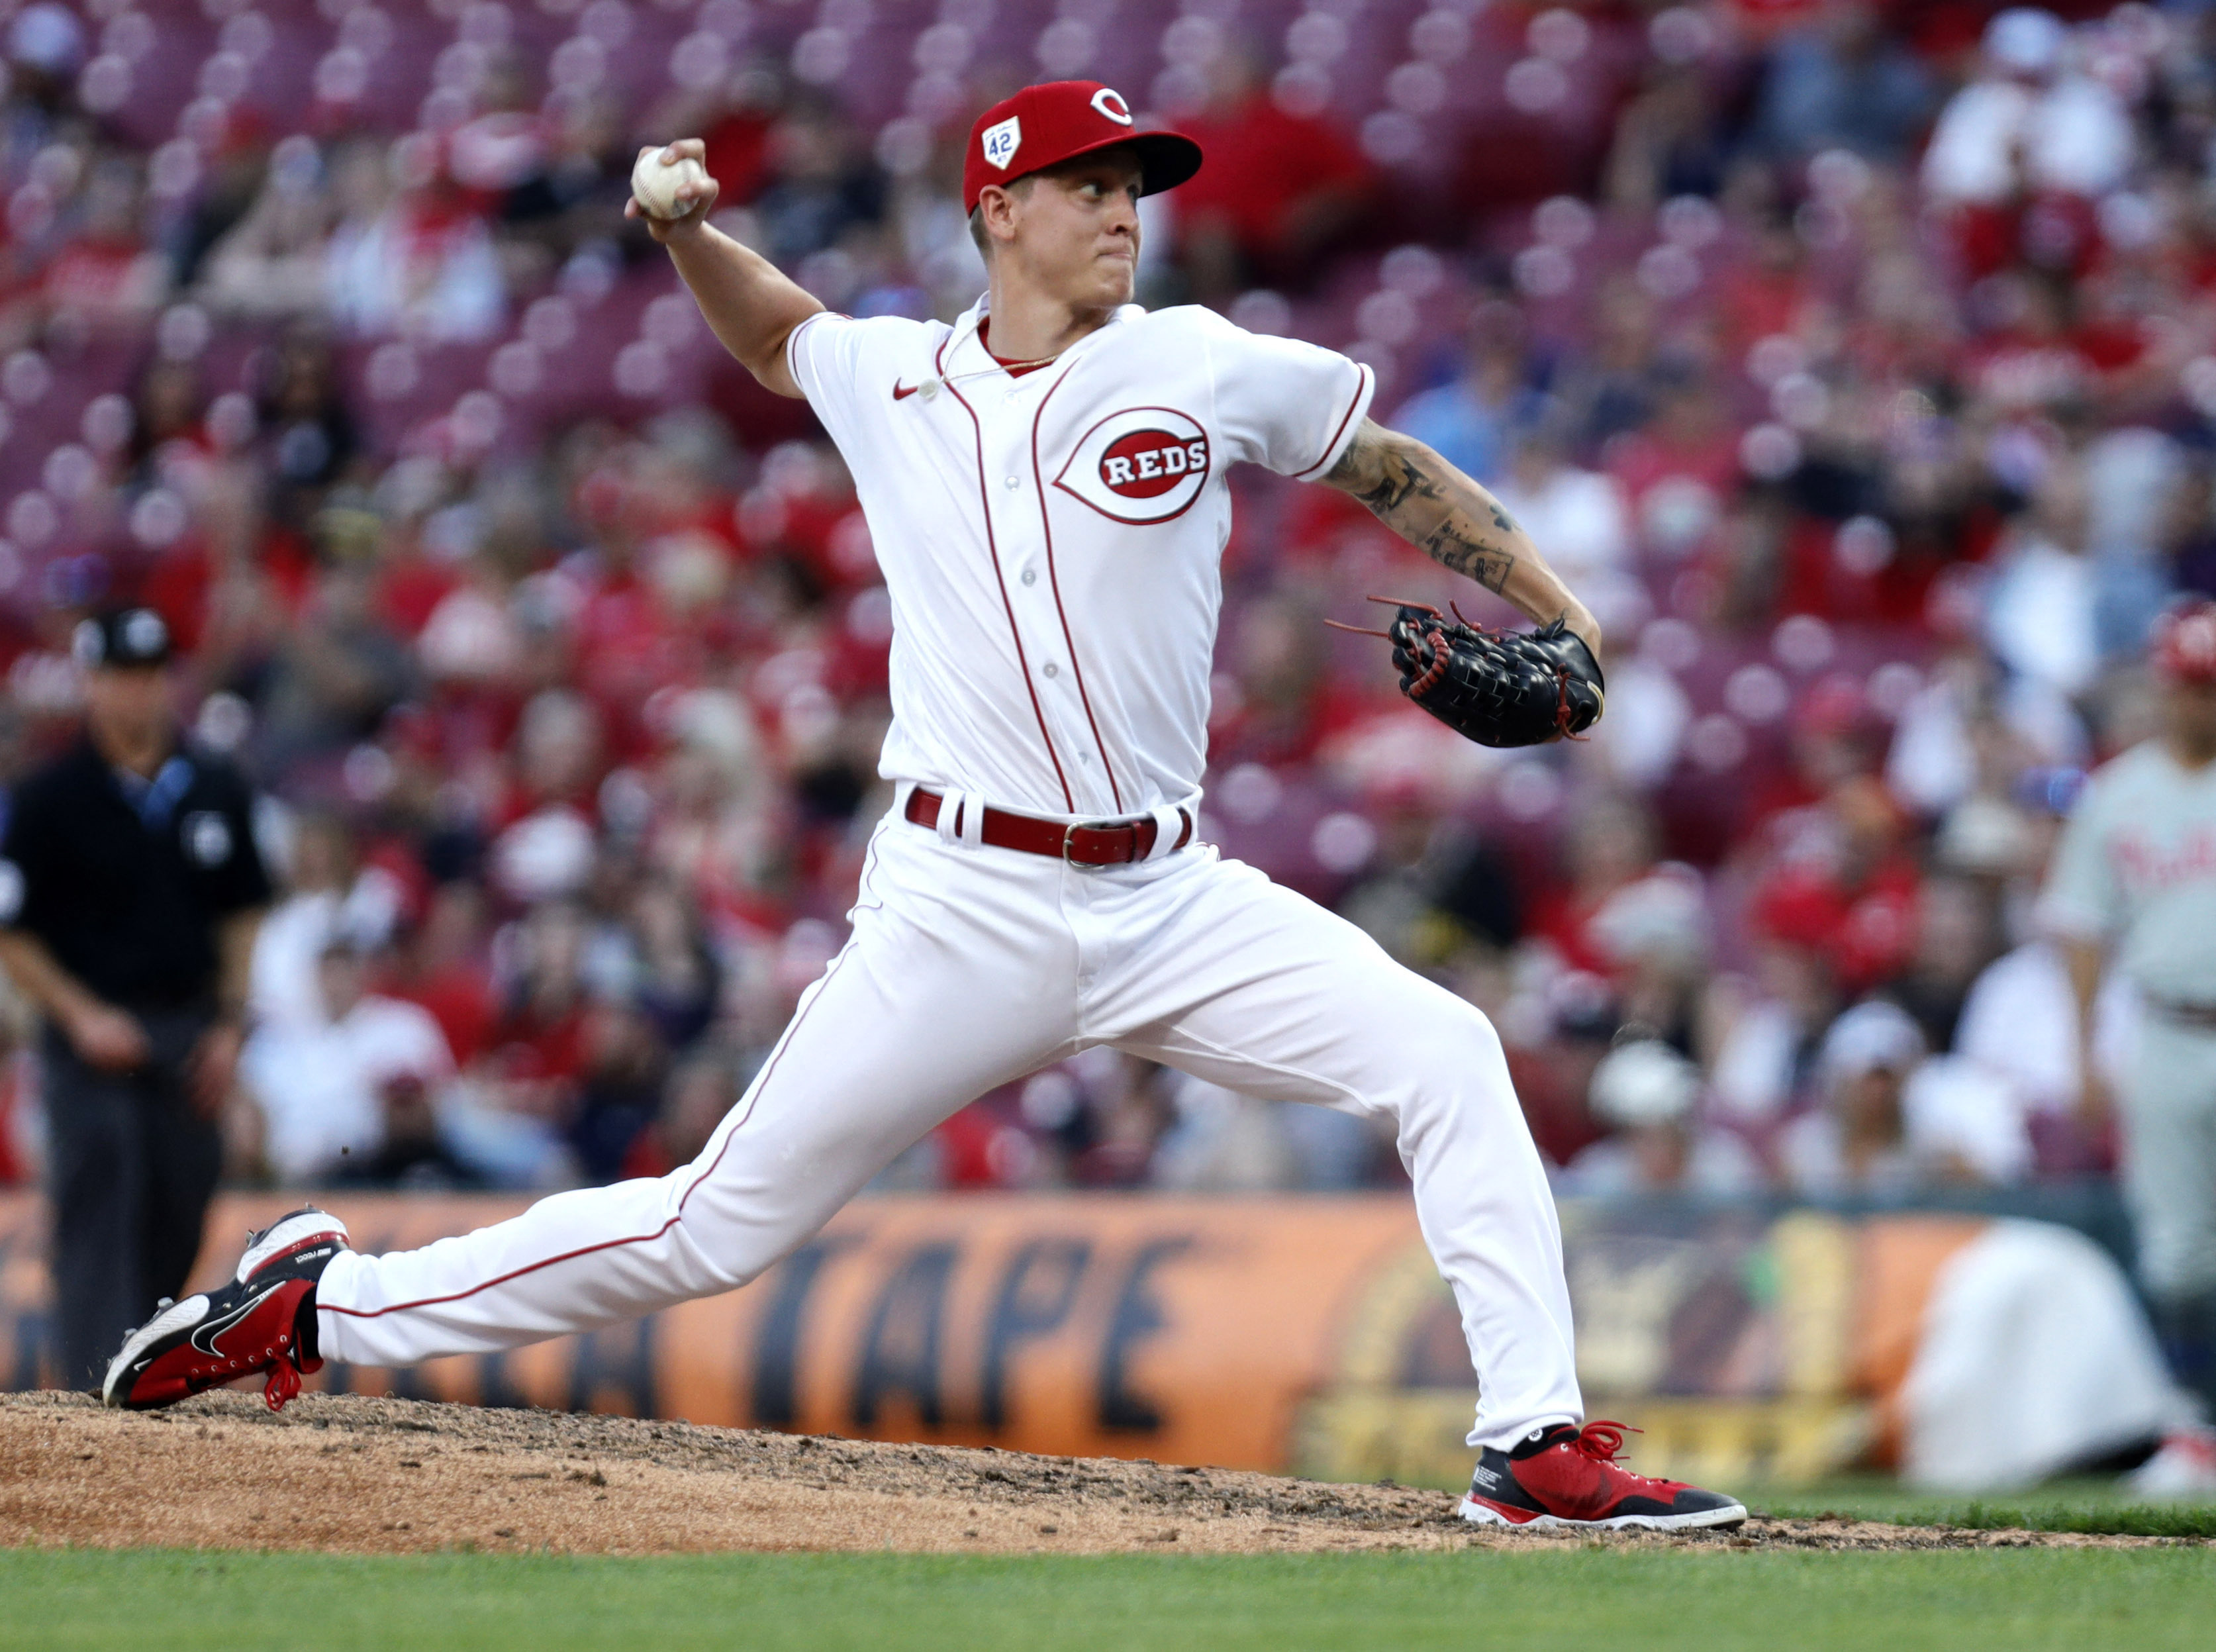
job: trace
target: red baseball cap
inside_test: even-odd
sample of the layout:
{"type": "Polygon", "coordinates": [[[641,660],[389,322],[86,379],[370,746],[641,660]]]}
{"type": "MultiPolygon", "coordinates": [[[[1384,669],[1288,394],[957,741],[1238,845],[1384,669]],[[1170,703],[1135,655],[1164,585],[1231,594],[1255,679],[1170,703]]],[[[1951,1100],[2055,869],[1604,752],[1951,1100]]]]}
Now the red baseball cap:
{"type": "Polygon", "coordinates": [[[2216,602],[2196,598],[2161,614],[2153,626],[2151,638],[2155,663],[2161,674],[2176,681],[2201,684],[2216,683],[2216,602]]]}
{"type": "Polygon", "coordinates": [[[1135,116],[1121,94],[1097,82],[1074,80],[1039,83],[1024,89],[986,110],[974,125],[965,152],[963,188],[965,213],[976,210],[983,187],[1006,184],[1020,176],[1096,151],[1127,144],[1137,152],[1142,170],[1142,194],[1169,189],[1193,177],[1202,165],[1203,150],[1192,139],[1170,131],[1135,131],[1135,116]]]}

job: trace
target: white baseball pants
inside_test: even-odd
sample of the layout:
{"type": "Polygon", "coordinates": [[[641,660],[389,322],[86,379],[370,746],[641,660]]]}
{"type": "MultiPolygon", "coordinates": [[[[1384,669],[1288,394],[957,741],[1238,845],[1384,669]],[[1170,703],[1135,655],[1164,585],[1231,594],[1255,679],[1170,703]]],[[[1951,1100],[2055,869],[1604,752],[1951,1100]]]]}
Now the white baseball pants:
{"type": "Polygon", "coordinates": [[[1472,1444],[1506,1446],[1540,1425],[1582,1420],[1557,1213],[1491,1025],[1469,1004],[1397,965],[1354,926],[1203,845],[1145,863],[1086,872],[1037,855],[954,842],[890,816],[876,830],[847,943],[806,995],[763,1070],[693,1163],[667,1176],[551,1195],[512,1220],[413,1251],[335,1258],[318,1285],[320,1352],[327,1358],[388,1367],[581,1332],[746,1285],[809,1238],[896,1155],[979,1094],[1086,1048],[1105,1044],[1259,1096],[1389,1115],[1413,1180],[1420,1230],[1456,1295],[1481,1394],[1472,1444]]]}

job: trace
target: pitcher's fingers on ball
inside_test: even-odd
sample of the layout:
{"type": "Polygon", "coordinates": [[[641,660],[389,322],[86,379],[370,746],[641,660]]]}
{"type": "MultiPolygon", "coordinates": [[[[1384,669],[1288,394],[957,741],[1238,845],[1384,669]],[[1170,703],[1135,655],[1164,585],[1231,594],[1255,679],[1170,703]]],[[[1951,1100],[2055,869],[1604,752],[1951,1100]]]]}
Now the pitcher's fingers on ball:
{"type": "Polygon", "coordinates": [[[638,154],[631,176],[632,198],[643,216],[664,224],[692,218],[719,193],[699,158],[705,146],[696,139],[659,147],[643,148],[638,154]]]}

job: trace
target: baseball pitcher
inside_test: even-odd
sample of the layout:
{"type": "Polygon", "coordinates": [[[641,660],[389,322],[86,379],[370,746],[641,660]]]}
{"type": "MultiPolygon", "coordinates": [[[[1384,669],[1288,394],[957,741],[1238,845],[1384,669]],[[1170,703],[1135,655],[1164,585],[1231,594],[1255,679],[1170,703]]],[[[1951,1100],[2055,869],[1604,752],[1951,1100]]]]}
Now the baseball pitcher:
{"type": "MultiPolygon", "coordinates": [[[[1482,1396],[1469,1442],[1481,1455],[1462,1513],[1474,1522],[1680,1528],[1737,1524],[1745,1510],[1729,1497],[1626,1471],[1616,1425],[1584,1425],[1556,1213],[1491,1026],[1474,1007],[1394,964],[1356,928],[1194,840],[1233,465],[1249,463],[1352,493],[1396,533],[1514,604],[1540,629],[1505,637],[1404,607],[1388,628],[1405,692],[1452,727],[1491,744],[1529,744],[1582,730],[1603,709],[1597,627],[1490,494],[1421,445],[1369,422],[1370,371],[1327,349],[1246,332],[1200,307],[1149,313],[1133,305],[1141,197],[1191,178],[1203,155],[1186,136],[1140,129],[1117,92],[1088,81],[1032,85],[985,112],[967,144],[964,199],[989,271],[989,294],[954,324],[831,314],[762,258],[706,225],[717,188],[701,171],[635,197],[722,343],[771,391],[808,400],[852,469],[893,604],[892,723],[881,761],[896,802],[872,835],[846,945],[807,994],[759,1077],[692,1163],[668,1176],[554,1195],[513,1220],[409,1253],[358,1254],[335,1217],[305,1210],[255,1238],[228,1287],[175,1304],[131,1336],[105,1379],[108,1404],[149,1408],[253,1372],[280,1404],[323,1358],[390,1367],[576,1333],[746,1284],[802,1243],[895,1156],[981,1092],[1099,1044],[1260,1095],[1389,1117],[1413,1180],[1421,1231],[1456,1296],[1482,1396]]],[[[703,153],[691,140],[641,157],[680,168],[703,153]]]]}

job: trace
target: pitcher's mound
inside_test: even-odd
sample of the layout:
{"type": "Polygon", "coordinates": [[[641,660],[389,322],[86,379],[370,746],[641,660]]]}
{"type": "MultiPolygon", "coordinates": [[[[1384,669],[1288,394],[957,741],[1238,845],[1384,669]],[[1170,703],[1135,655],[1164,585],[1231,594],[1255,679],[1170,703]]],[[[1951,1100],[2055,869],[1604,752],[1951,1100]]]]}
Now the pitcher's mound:
{"type": "MultiPolygon", "coordinates": [[[[1459,1520],[1451,1495],[1434,1491],[1325,1484],[1235,1471],[784,1435],[587,1415],[465,1407],[354,1396],[305,1396],[275,1415],[255,1395],[219,1391],[154,1414],[108,1412],[83,1394],[0,1394],[0,1544],[292,1549],[365,1552],[479,1549],[606,1553],[757,1550],[1024,1552],[1247,1552],[1452,1548],[1583,1540],[1559,1534],[1489,1532],[1459,1520]]],[[[1917,1530],[1856,1522],[1752,1520],[1740,1532],[1634,1540],[1885,1548],[2140,1540],[1917,1530]]]]}

